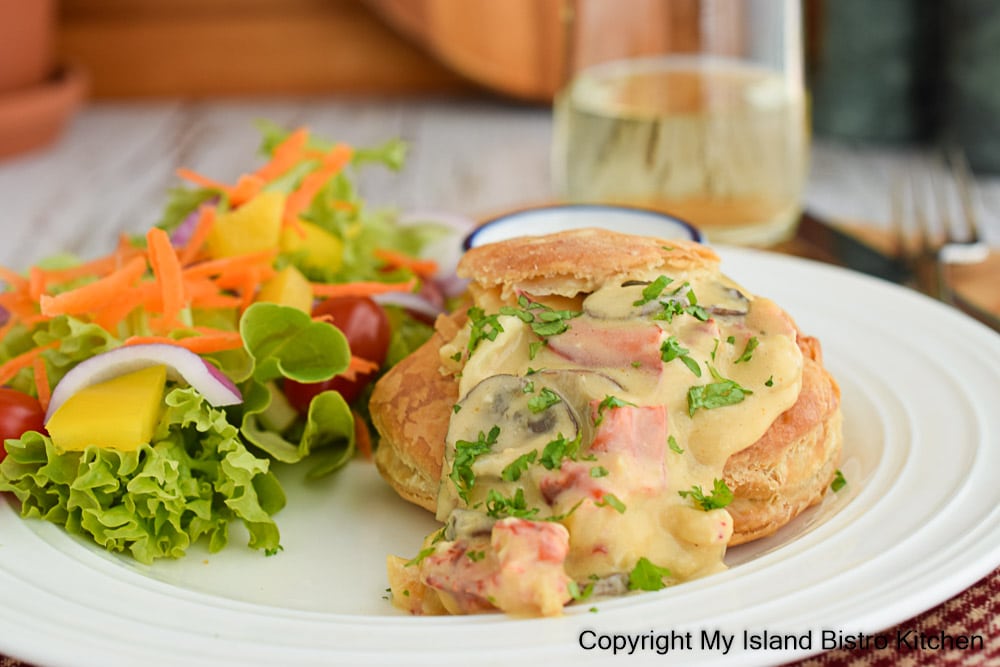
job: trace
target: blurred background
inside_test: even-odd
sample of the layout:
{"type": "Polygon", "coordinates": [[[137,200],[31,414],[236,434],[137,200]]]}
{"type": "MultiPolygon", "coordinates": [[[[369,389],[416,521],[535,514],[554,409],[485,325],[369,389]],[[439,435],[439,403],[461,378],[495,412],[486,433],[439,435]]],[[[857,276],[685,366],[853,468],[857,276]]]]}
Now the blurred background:
{"type": "MultiPolygon", "coordinates": [[[[118,229],[148,225],[156,216],[141,209],[159,201],[181,163],[225,179],[239,173],[252,149],[252,119],[266,116],[284,124],[306,123],[325,134],[363,143],[400,135],[413,144],[413,156],[403,181],[375,183],[378,196],[404,209],[434,207],[476,217],[554,198],[548,164],[552,128],[551,103],[566,65],[563,0],[52,0],[0,0],[0,188],[19,193],[7,215],[43,217],[39,180],[89,179],[89,188],[65,186],[64,198],[89,211],[90,223],[118,229]],[[133,189],[109,212],[84,200],[95,189],[133,189]],[[132,164],[132,183],[123,182],[122,164],[132,164]],[[144,155],[148,162],[138,175],[133,167],[144,155]]],[[[1000,188],[992,187],[1000,170],[1000,91],[994,84],[1000,71],[1000,4],[986,0],[836,0],[804,0],[803,38],[812,136],[805,207],[829,218],[884,227],[889,217],[888,183],[896,166],[943,137],[964,146],[980,180],[977,204],[990,242],[1000,242],[996,217],[1000,188]]]]}

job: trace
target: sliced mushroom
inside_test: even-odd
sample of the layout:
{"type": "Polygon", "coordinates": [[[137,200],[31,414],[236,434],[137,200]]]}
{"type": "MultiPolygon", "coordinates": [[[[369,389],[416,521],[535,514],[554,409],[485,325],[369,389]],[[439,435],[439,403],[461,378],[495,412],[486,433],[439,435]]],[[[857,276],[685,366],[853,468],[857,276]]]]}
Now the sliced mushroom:
{"type": "MultiPolygon", "coordinates": [[[[546,444],[561,436],[570,440],[577,438],[579,426],[575,412],[559,392],[540,381],[502,373],[485,379],[473,387],[459,403],[457,412],[452,415],[446,443],[437,515],[442,521],[454,509],[462,505],[450,476],[454,462],[457,443],[490,439],[490,431],[496,428],[496,435],[488,450],[477,455],[472,468],[475,480],[468,493],[469,507],[483,502],[490,488],[509,493],[501,479],[502,470],[520,455],[535,450],[542,451],[546,444]]],[[[532,489],[524,489],[531,496],[532,489]]]]}
{"type": "Polygon", "coordinates": [[[456,509],[451,512],[445,525],[445,540],[452,541],[485,536],[489,536],[496,521],[483,512],[463,509],[456,509]]]}

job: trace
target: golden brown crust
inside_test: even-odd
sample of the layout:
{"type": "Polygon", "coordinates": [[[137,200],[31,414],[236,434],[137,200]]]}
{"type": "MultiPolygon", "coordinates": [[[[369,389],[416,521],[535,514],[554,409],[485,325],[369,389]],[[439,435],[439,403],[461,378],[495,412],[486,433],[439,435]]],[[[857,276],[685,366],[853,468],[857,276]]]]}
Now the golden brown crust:
{"type": "Polygon", "coordinates": [[[800,336],[799,345],[804,357],[802,388],[796,403],[779,417],[756,443],[729,458],[724,470],[725,480],[734,493],[734,501],[728,508],[734,520],[734,535],[730,545],[739,544],[771,534],[804,510],[819,501],[834,476],[841,449],[841,423],[839,387],[822,365],[819,343],[815,338],[800,336]]]}
{"type": "Polygon", "coordinates": [[[716,268],[719,262],[717,255],[708,247],[694,242],[627,235],[600,229],[584,229],[562,232],[542,237],[520,237],[471,249],[463,257],[458,266],[458,276],[475,280],[480,289],[499,289],[505,295],[515,283],[519,288],[536,295],[553,294],[568,296],[591,291],[597,287],[620,277],[660,271],[716,268]]]}
{"type": "Polygon", "coordinates": [[[453,338],[458,329],[457,322],[462,316],[439,317],[434,335],[419,348],[400,362],[375,385],[370,401],[370,414],[381,439],[375,455],[375,463],[381,474],[403,498],[432,511],[435,506],[443,452],[452,407],[458,399],[458,383],[453,377],[442,375],[439,370],[440,362],[438,352],[443,343],[453,338]]]}
{"type": "MultiPolygon", "coordinates": [[[[800,335],[798,339],[804,360],[802,389],[796,403],[778,418],[757,442],[730,458],[724,474],[736,498],[729,508],[735,522],[732,545],[771,534],[821,498],[832,478],[839,459],[841,440],[839,388],[823,366],[818,340],[800,335]]],[[[525,237],[469,250],[458,267],[461,275],[476,278],[470,289],[481,306],[486,299],[507,299],[516,288],[534,293],[572,296],[621,277],[673,269],[717,271],[718,259],[710,249],[692,243],[627,236],[601,230],[585,230],[544,237],[525,237]]],[[[441,373],[440,346],[455,337],[463,315],[439,319],[436,336],[385,375],[375,387],[371,404],[372,418],[382,438],[375,458],[378,469],[403,498],[434,512],[451,410],[458,399],[458,379],[441,373]]]]}

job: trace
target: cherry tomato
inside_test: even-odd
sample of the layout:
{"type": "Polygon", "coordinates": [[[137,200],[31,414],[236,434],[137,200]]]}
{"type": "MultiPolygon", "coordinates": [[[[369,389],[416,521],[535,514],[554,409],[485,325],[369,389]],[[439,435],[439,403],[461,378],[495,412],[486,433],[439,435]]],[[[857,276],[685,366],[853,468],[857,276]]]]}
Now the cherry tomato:
{"type": "MultiPolygon", "coordinates": [[[[389,321],[383,309],[371,299],[363,297],[326,298],[313,309],[313,316],[330,316],[334,325],[346,336],[352,355],[377,363],[380,367],[387,354],[391,333],[389,321]]],[[[305,414],[313,397],[319,393],[331,389],[339,392],[351,404],[374,377],[375,373],[359,374],[354,382],[339,376],[323,382],[305,384],[290,380],[284,382],[285,394],[292,406],[301,413],[305,414]]]]}
{"type": "Polygon", "coordinates": [[[38,400],[22,392],[6,388],[0,388],[0,460],[6,457],[6,451],[2,444],[3,440],[20,438],[26,431],[43,431],[45,414],[38,400]]]}

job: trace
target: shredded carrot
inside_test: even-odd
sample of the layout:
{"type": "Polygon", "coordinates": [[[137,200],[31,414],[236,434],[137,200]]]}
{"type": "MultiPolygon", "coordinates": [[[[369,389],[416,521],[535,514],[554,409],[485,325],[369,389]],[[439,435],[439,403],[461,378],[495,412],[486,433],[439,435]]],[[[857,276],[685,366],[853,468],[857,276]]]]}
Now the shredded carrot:
{"type": "Polygon", "coordinates": [[[303,153],[309,134],[307,128],[299,128],[290,134],[274,148],[271,160],[256,171],[254,175],[266,182],[273,180],[286,172],[303,158],[303,153]]]}
{"type": "Polygon", "coordinates": [[[38,267],[34,266],[29,269],[29,278],[28,293],[31,299],[37,302],[45,290],[45,279],[43,271],[38,267]]]}
{"type": "MultiPolygon", "coordinates": [[[[113,299],[94,313],[94,322],[110,333],[115,334],[119,323],[123,321],[129,313],[139,306],[149,304],[151,298],[159,292],[157,285],[153,283],[145,283],[122,291],[113,299]]],[[[156,312],[158,308],[152,306],[151,311],[156,312]]],[[[150,304],[156,306],[160,304],[150,304]]]]}
{"type": "Polygon", "coordinates": [[[126,339],[123,344],[127,346],[142,344],[169,344],[178,346],[199,354],[216,352],[240,348],[243,344],[240,334],[234,331],[221,333],[213,335],[195,336],[177,339],[164,336],[133,336],[126,339]]]}
{"type": "Polygon", "coordinates": [[[285,225],[296,225],[300,214],[307,209],[327,181],[338,174],[349,162],[353,154],[353,149],[345,144],[336,144],[330,152],[323,156],[320,168],[305,177],[297,190],[291,193],[286,200],[283,221],[285,225]]]}
{"type": "Polygon", "coordinates": [[[192,170],[185,168],[178,168],[175,173],[181,178],[204,188],[219,190],[228,194],[231,189],[229,186],[219,181],[206,177],[192,170]]]}
{"type": "Polygon", "coordinates": [[[438,270],[438,266],[436,262],[432,260],[415,258],[393,250],[380,248],[374,250],[373,254],[378,259],[384,261],[390,268],[406,268],[422,278],[429,278],[436,274],[438,270]]]}
{"type": "Polygon", "coordinates": [[[62,269],[44,270],[45,287],[55,284],[63,283],[89,276],[101,276],[106,275],[120,268],[131,258],[144,254],[141,249],[131,245],[128,240],[124,239],[113,253],[100,258],[62,269]]]}
{"type": "Polygon", "coordinates": [[[277,256],[277,250],[275,249],[217,259],[198,263],[184,269],[184,278],[194,278],[214,276],[218,276],[229,270],[242,270],[246,267],[268,264],[277,256]]]}
{"type": "Polygon", "coordinates": [[[54,296],[43,295],[39,301],[42,314],[52,316],[63,314],[74,315],[96,310],[140,278],[146,272],[146,262],[144,257],[134,257],[120,269],[94,282],[54,296]]]}
{"type": "Polygon", "coordinates": [[[26,290],[28,287],[28,280],[24,277],[17,273],[4,267],[0,266],[0,279],[6,282],[13,290],[26,290]]]}
{"type": "Polygon", "coordinates": [[[371,460],[373,453],[371,435],[365,421],[356,411],[352,410],[354,421],[355,443],[357,450],[365,460],[371,460]]]}
{"type": "Polygon", "coordinates": [[[411,292],[418,284],[416,278],[402,283],[360,282],[336,284],[311,283],[314,295],[318,297],[326,297],[369,296],[391,292],[411,292]]]}
{"type": "Polygon", "coordinates": [[[45,345],[33,348],[26,352],[12,358],[0,366],[0,385],[5,384],[15,377],[22,369],[29,367],[33,364],[34,359],[43,353],[48,350],[53,349],[59,345],[59,341],[54,341],[45,345]]]}
{"type": "Polygon", "coordinates": [[[180,312],[186,305],[186,299],[181,264],[166,232],[160,228],[152,227],[147,234],[147,241],[150,263],[155,281],[158,285],[161,291],[163,303],[162,314],[164,320],[170,322],[174,321],[180,312]]]}
{"type": "Polygon", "coordinates": [[[339,375],[352,382],[360,375],[372,373],[378,370],[379,365],[371,361],[352,355],[349,362],[348,368],[339,375]]]}
{"type": "Polygon", "coordinates": [[[229,190],[229,201],[231,205],[235,207],[240,205],[251,199],[261,191],[266,183],[263,179],[253,174],[245,174],[239,178],[236,185],[229,190]]]}
{"type": "Polygon", "coordinates": [[[43,410],[47,411],[51,398],[51,391],[45,361],[42,356],[36,356],[32,361],[34,380],[37,392],[37,396],[43,410]]]}
{"type": "Polygon", "coordinates": [[[199,211],[199,216],[191,235],[181,251],[179,258],[182,265],[189,265],[196,259],[199,252],[204,244],[210,233],[215,221],[215,208],[211,206],[202,206],[199,211]]]}

